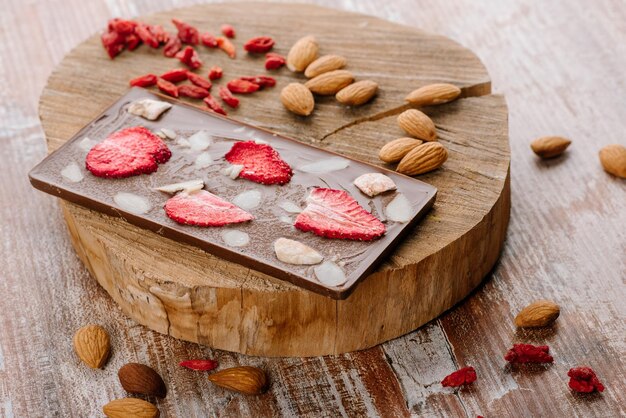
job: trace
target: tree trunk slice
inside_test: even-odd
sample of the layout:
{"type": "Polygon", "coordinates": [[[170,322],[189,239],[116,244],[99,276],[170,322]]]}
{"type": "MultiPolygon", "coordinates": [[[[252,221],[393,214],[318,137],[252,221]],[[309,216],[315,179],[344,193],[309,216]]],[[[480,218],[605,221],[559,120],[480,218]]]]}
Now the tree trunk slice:
{"type": "MultiPolygon", "coordinates": [[[[278,86],[242,99],[241,106],[229,116],[359,159],[384,166],[375,156],[383,144],[402,135],[395,116],[406,108],[402,99],[410,90],[432,82],[450,82],[462,88],[463,98],[445,105],[423,109],[436,123],[439,138],[449,151],[449,159],[440,170],[418,177],[440,189],[434,208],[385,263],[361,283],[347,300],[334,300],[297,287],[113,218],[66,202],[62,205],[73,245],[84,264],[128,316],[158,332],[221,349],[254,355],[277,356],[310,356],[341,353],[367,348],[412,331],[441,314],[469,294],[493,267],[503,246],[510,210],[509,152],[506,104],[502,96],[490,95],[489,75],[476,56],[449,39],[363,15],[308,5],[230,3],[195,6],[140,18],[173,30],[168,20],[175,16],[216,34],[224,21],[235,25],[239,58],[230,61],[222,51],[198,47],[205,73],[213,65],[223,66],[225,75],[220,84],[242,75],[263,74],[264,56],[247,56],[240,46],[252,36],[271,35],[277,41],[275,51],[284,54],[300,36],[315,34],[323,54],[344,54],[357,79],[373,79],[381,85],[378,97],[370,104],[352,109],[340,105],[331,97],[317,98],[315,114],[305,119],[286,112],[277,98],[283,85],[305,79],[284,69],[271,74],[278,79],[278,86]]],[[[179,66],[178,61],[164,58],[161,51],[142,46],[134,52],[124,52],[111,62],[100,45],[99,35],[94,35],[67,55],[49,79],[40,100],[40,117],[52,152],[127,90],[129,79],[150,72],[158,74],[179,66]]]]}

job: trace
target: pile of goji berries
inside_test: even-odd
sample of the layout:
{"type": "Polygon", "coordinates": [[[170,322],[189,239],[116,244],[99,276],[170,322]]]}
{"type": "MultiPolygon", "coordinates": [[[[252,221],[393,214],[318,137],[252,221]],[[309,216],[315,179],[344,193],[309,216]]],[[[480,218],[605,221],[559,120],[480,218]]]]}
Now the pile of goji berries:
{"type": "MultiPolygon", "coordinates": [[[[236,38],[236,31],[232,25],[226,24],[221,26],[222,36],[215,36],[207,31],[202,33],[195,27],[178,19],[171,19],[177,33],[175,34],[168,32],[160,25],[150,25],[139,21],[116,18],[108,22],[107,31],[101,35],[102,44],[109,57],[113,59],[125,50],[133,51],[143,43],[152,48],[158,49],[163,45],[163,56],[170,58],[176,58],[189,69],[174,69],[158,76],[151,73],[133,78],[130,82],[130,86],[149,87],[156,86],[161,92],[176,98],[181,97],[202,100],[210,111],[226,115],[224,108],[211,94],[212,81],[222,78],[223,70],[218,66],[213,66],[209,71],[206,78],[194,72],[204,65],[196,49],[200,44],[209,48],[222,50],[232,59],[236,59],[236,47],[230,39],[236,38]],[[190,83],[176,85],[186,80],[190,83]]],[[[225,87],[219,87],[218,94],[223,103],[232,108],[237,108],[240,100],[232,94],[250,94],[267,87],[276,86],[276,81],[273,77],[262,75],[241,77],[229,81],[225,87]]],[[[286,59],[277,53],[269,52],[274,46],[274,40],[266,35],[249,39],[242,48],[250,54],[266,54],[265,70],[276,70],[285,65],[286,59]]]]}

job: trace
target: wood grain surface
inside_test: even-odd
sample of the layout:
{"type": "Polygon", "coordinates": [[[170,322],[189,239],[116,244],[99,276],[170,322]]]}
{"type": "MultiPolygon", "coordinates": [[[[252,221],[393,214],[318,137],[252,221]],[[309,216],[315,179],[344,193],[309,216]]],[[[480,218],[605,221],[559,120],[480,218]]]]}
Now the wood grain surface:
{"type": "Polygon", "coordinates": [[[596,152],[609,142],[625,144],[623,129],[626,114],[623,70],[626,66],[626,8],[620,0],[599,0],[592,5],[582,0],[476,2],[471,0],[382,2],[371,0],[315,3],[367,13],[451,37],[476,52],[489,69],[494,92],[506,94],[510,112],[512,159],[512,217],[504,253],[490,280],[451,312],[414,333],[362,352],[330,357],[274,359],[237,355],[187,343],[147,330],[119,312],[107,294],[91,279],[73,251],[56,201],[29,188],[26,172],[47,153],[37,115],[37,100],[51,70],[71,48],[103,26],[107,17],[140,15],[193,3],[189,1],[4,1],[0,13],[0,153],[4,162],[3,180],[0,184],[0,255],[4,263],[0,273],[0,416],[14,417],[67,416],[101,416],[100,407],[111,399],[125,395],[115,377],[116,368],[129,361],[146,362],[158,370],[169,385],[169,397],[157,403],[163,416],[199,417],[208,416],[476,416],[494,417],[545,416],[613,417],[626,415],[625,319],[626,237],[626,183],[602,172],[596,152]],[[177,367],[177,359],[213,355],[224,365],[253,364],[266,368],[272,380],[271,391],[260,397],[243,397],[213,387],[204,379],[177,367]],[[71,336],[76,329],[87,322],[103,323],[115,340],[113,355],[104,372],[81,367],[71,350],[71,336]],[[553,330],[516,332],[512,319],[520,308],[536,298],[552,298],[562,305],[562,314],[553,330]],[[555,354],[555,364],[544,368],[510,369],[501,357],[513,342],[548,343],[555,354]],[[568,391],[566,373],[570,367],[582,364],[592,365],[607,388],[601,395],[579,396],[568,391]],[[547,162],[537,160],[528,148],[531,138],[552,133],[570,137],[574,142],[564,157],[547,162]],[[443,389],[438,382],[454,368],[468,364],[475,366],[480,378],[472,388],[458,391],[443,389]]]}

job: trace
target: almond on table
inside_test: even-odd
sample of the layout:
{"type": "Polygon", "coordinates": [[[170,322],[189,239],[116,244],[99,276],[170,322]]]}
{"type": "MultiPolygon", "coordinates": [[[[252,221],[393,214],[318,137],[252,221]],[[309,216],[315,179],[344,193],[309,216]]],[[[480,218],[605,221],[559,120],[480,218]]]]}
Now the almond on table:
{"type": "Polygon", "coordinates": [[[535,140],[531,143],[531,148],[535,154],[542,158],[552,158],[556,157],[560,155],[568,148],[571,143],[569,139],[563,137],[555,136],[545,136],[547,137],[542,137],[535,140]]]}
{"type": "Polygon", "coordinates": [[[318,57],[319,46],[314,36],[305,36],[297,41],[292,47],[287,55],[286,62],[287,66],[291,71],[298,72],[303,72],[307,67],[310,64],[318,57]]]}

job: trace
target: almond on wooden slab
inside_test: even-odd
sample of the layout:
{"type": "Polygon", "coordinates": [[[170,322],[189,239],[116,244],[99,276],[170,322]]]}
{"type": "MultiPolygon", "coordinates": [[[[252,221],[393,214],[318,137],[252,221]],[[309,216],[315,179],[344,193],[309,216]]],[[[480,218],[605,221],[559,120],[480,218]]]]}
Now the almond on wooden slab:
{"type": "Polygon", "coordinates": [[[90,367],[95,369],[103,367],[109,357],[111,347],[109,334],[104,328],[98,325],[88,325],[79,329],[75,334],[73,338],[73,344],[76,353],[81,360],[90,367]]]}
{"type": "Polygon", "coordinates": [[[555,302],[548,300],[539,300],[530,304],[521,310],[515,319],[515,324],[519,327],[529,328],[544,327],[552,324],[558,317],[560,313],[560,307],[555,302]]]}
{"type": "Polygon", "coordinates": [[[340,90],[335,96],[337,101],[345,105],[352,106],[360,106],[370,101],[376,94],[378,90],[378,85],[376,82],[369,80],[362,80],[349,85],[340,90]]]}
{"type": "Polygon", "coordinates": [[[167,392],[165,384],[160,375],[153,369],[146,365],[138,363],[128,363],[120,368],[118,372],[119,379],[122,386],[127,392],[159,397],[164,398],[167,392]]]}
{"type": "Polygon", "coordinates": [[[416,109],[410,109],[403,112],[398,116],[397,121],[399,125],[406,133],[424,141],[436,141],[437,136],[434,122],[424,113],[416,109]]]}
{"type": "Polygon", "coordinates": [[[334,95],[342,89],[350,84],[354,81],[354,75],[350,72],[346,70],[336,70],[324,73],[307,81],[305,85],[312,93],[320,95],[334,95]]]}
{"type": "Polygon", "coordinates": [[[103,413],[109,418],[158,418],[160,414],[158,409],[153,404],[143,400],[134,398],[123,398],[114,400],[103,406],[103,413]]]}
{"type": "Polygon", "coordinates": [[[308,78],[312,78],[317,76],[323,73],[343,68],[348,63],[345,57],[337,55],[326,55],[321,57],[320,57],[307,66],[304,75],[308,78]]]}
{"type": "Polygon", "coordinates": [[[308,116],[313,112],[315,104],[314,98],[312,93],[305,85],[298,83],[290,83],[281,90],[280,99],[284,107],[291,112],[301,116],[308,116]]]}
{"type": "Polygon", "coordinates": [[[602,165],[605,171],[615,176],[622,178],[626,178],[626,147],[619,144],[611,144],[602,148],[599,153],[599,157],[602,165]]]}
{"type": "Polygon", "coordinates": [[[241,393],[251,395],[257,395],[266,391],[268,384],[268,380],[264,371],[256,367],[248,366],[242,366],[225,369],[211,374],[207,377],[211,382],[219,386],[241,393]]]}
{"type": "Polygon", "coordinates": [[[435,84],[425,85],[411,92],[405,97],[405,101],[415,106],[421,106],[436,105],[446,103],[456,99],[461,93],[461,89],[458,87],[451,84],[443,83],[437,83],[435,84]]]}
{"type": "Polygon", "coordinates": [[[411,176],[417,175],[429,172],[441,167],[448,157],[448,153],[444,146],[438,142],[427,142],[412,149],[399,163],[396,170],[403,174],[411,176]]]}
{"type": "Polygon", "coordinates": [[[414,148],[422,144],[424,142],[418,139],[407,137],[403,137],[394,140],[384,145],[379,152],[379,159],[388,163],[394,163],[399,161],[414,148]]]}
{"type": "Polygon", "coordinates": [[[563,137],[557,136],[547,136],[538,138],[531,142],[531,148],[535,154],[544,159],[553,158],[558,156],[562,154],[568,147],[572,142],[568,139],[563,137]]]}
{"type": "Polygon", "coordinates": [[[303,72],[318,56],[319,46],[314,36],[309,35],[300,39],[293,45],[288,54],[286,60],[287,67],[292,71],[297,72],[303,72]]]}

